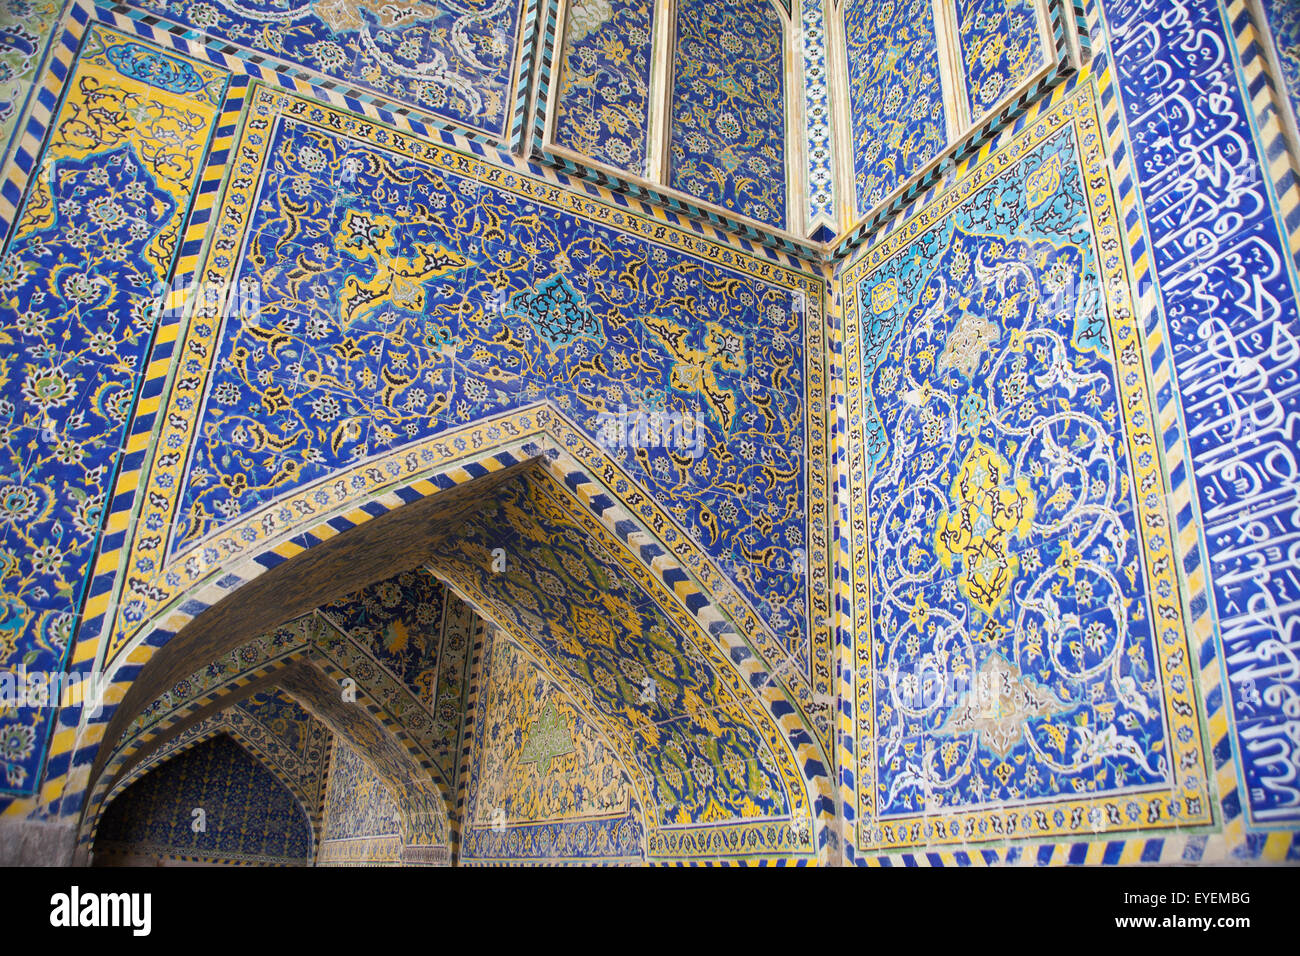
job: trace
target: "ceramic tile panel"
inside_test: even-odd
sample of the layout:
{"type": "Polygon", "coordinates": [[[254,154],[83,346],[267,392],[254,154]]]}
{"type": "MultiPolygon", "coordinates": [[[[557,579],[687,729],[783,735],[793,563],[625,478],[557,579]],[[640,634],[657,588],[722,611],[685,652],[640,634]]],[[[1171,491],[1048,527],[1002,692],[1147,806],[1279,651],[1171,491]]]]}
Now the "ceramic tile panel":
{"type": "Polygon", "coordinates": [[[317,861],[319,865],[395,865],[400,861],[401,841],[401,822],[397,801],[390,789],[356,752],[341,740],[336,740],[330,765],[324,810],[324,830],[317,861]]]}
{"type": "Polygon", "coordinates": [[[1291,0],[1260,0],[1283,75],[1282,80],[1296,116],[1300,116],[1300,9],[1291,0]]]}
{"type": "MultiPolygon", "coordinates": [[[[5,622],[0,640],[0,665],[35,672],[62,671],[66,666],[85,570],[97,538],[106,501],[105,483],[119,456],[155,321],[154,298],[176,255],[178,239],[228,79],[225,71],[95,26],[86,34],[64,99],[37,163],[41,173],[34,178],[0,259],[0,434],[3,508],[0,512],[0,604],[5,622]]],[[[34,707],[0,718],[3,759],[0,791],[30,793],[37,784],[52,711],[34,707]]]]}
{"type": "Polygon", "coordinates": [[[785,54],[782,22],[770,0],[681,0],[677,4],[671,119],[669,186],[777,228],[786,222],[785,167],[785,54]]]}
{"type": "Polygon", "coordinates": [[[1112,253],[1116,222],[1091,86],[1084,87],[955,184],[875,249],[867,264],[851,273],[863,391],[850,402],[862,410],[865,468],[852,500],[866,512],[866,535],[855,544],[855,574],[865,577],[851,641],[851,733],[859,743],[841,772],[855,782],[852,845],[857,855],[944,844],[998,843],[1012,835],[1043,839],[1122,826],[1163,831],[1212,822],[1210,771],[1169,528],[1171,520],[1154,439],[1156,425],[1125,263],[1112,253]]]}
{"type": "Polygon", "coordinates": [[[946,147],[948,140],[933,10],[930,0],[846,0],[842,7],[847,65],[849,110],[852,130],[855,210],[864,215],[946,147]]]}
{"type": "Polygon", "coordinates": [[[577,0],[569,4],[556,94],[557,112],[554,143],[594,160],[643,178],[647,175],[650,104],[650,81],[655,5],[653,0],[577,0]]]}
{"type": "Polygon", "coordinates": [[[506,636],[491,634],[486,643],[476,711],[471,718],[470,774],[463,784],[466,818],[462,826],[461,862],[521,860],[557,862],[635,862],[645,860],[645,829],[634,786],[615,749],[586,716],[580,704],[563,693],[555,681],[506,636]]]}
{"type": "Polygon", "coordinates": [[[213,39],[249,49],[320,76],[373,93],[470,130],[497,138],[504,137],[514,83],[521,0],[446,0],[430,3],[399,3],[347,0],[252,0],[131,0],[130,7],[179,23],[213,39]]]}
{"type": "Polygon", "coordinates": [[[380,664],[401,681],[430,709],[436,690],[440,631],[448,598],[444,589],[427,573],[412,570],[322,608],[320,612],[336,627],[368,650],[380,664]]]}
{"type": "Polygon", "coordinates": [[[1040,30],[1038,6],[1033,0],[956,0],[956,15],[958,40],[965,69],[964,84],[972,123],[977,123],[1000,101],[1019,86],[1046,61],[1040,30]]]}

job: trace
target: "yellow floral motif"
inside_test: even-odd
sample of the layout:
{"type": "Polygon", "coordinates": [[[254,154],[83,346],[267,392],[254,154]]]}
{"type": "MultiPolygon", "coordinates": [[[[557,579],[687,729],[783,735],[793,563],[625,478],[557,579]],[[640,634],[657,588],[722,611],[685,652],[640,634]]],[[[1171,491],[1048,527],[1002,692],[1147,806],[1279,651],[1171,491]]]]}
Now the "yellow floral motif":
{"type": "Polygon", "coordinates": [[[1058,154],[1054,154],[1026,178],[1027,207],[1031,209],[1041,204],[1058,190],[1061,184],[1060,161],[1058,154]]]}
{"type": "Polygon", "coordinates": [[[335,237],[334,244],[337,249],[347,252],[359,259],[370,259],[379,264],[392,250],[394,243],[393,234],[397,227],[397,221],[386,215],[375,215],[355,209],[347,209],[341,228],[335,237]]]}
{"type": "Polygon", "coordinates": [[[923,595],[918,593],[912,610],[909,615],[912,624],[918,628],[920,628],[928,618],[930,610],[924,599],[923,595]]]}
{"type": "Polygon", "coordinates": [[[510,823],[585,819],[628,813],[631,805],[631,785],[612,749],[566,697],[547,680],[547,675],[531,662],[515,644],[498,635],[489,654],[486,693],[487,713],[476,748],[479,762],[478,791],[473,813],[476,825],[491,825],[498,809],[510,823]],[[539,733],[548,733],[556,739],[543,747],[533,739],[539,733]],[[529,731],[518,735],[514,728],[525,728],[529,731]]]}
{"type": "Polygon", "coordinates": [[[887,311],[898,302],[898,290],[896,278],[890,278],[871,289],[870,300],[872,312],[878,315],[887,311]]]}
{"type": "Polygon", "coordinates": [[[390,652],[397,653],[405,649],[409,642],[410,636],[407,624],[399,618],[392,621],[386,629],[384,637],[384,645],[390,652]]]}
{"type": "Polygon", "coordinates": [[[670,383],[677,391],[700,394],[729,432],[736,412],[736,397],[733,391],[718,380],[716,372],[735,374],[746,371],[743,339],[739,334],[716,323],[708,323],[703,350],[685,345],[689,335],[688,329],[666,318],[651,315],[642,317],[642,321],[670,351],[675,361],[670,376],[670,383]]]}
{"type": "Polygon", "coordinates": [[[360,259],[373,261],[376,267],[374,277],[367,282],[356,276],[347,277],[340,301],[345,328],[360,318],[364,312],[390,304],[415,313],[423,312],[426,298],[423,283],[461,270],[470,263],[467,259],[441,245],[426,246],[413,258],[388,258],[394,243],[392,236],[397,223],[385,215],[372,215],[350,209],[346,212],[343,226],[335,238],[335,247],[360,259]]]}
{"type": "Polygon", "coordinates": [[[969,601],[986,614],[992,614],[1006,596],[1019,567],[1018,559],[1009,549],[1011,538],[1027,536],[1036,512],[1036,504],[1027,479],[1021,477],[1009,485],[1010,465],[994,449],[977,441],[961,466],[950,492],[955,509],[940,518],[936,533],[936,552],[945,568],[952,568],[955,558],[960,557],[963,565],[958,584],[969,601]]]}
{"type": "Polygon", "coordinates": [[[1069,541],[1064,541],[1062,545],[1056,564],[1057,569],[1059,574],[1069,580],[1073,581],[1075,571],[1081,558],[1078,552],[1069,541]]]}
{"type": "MultiPolygon", "coordinates": [[[[145,256],[162,270],[171,261],[188,199],[218,109],[188,97],[148,85],[117,70],[104,55],[105,50],[129,39],[96,27],[87,43],[98,51],[83,56],[75,82],[67,84],[67,98],[46,153],[46,174],[33,177],[31,198],[26,202],[18,231],[27,232],[49,227],[55,220],[51,176],[57,174],[56,163],[70,159],[77,160],[129,143],[160,187],[177,199],[177,204],[150,243],[145,256]]],[[[186,57],[185,62],[206,77],[216,75],[214,70],[186,57]]],[[[160,205],[156,213],[165,215],[160,205]]]]}

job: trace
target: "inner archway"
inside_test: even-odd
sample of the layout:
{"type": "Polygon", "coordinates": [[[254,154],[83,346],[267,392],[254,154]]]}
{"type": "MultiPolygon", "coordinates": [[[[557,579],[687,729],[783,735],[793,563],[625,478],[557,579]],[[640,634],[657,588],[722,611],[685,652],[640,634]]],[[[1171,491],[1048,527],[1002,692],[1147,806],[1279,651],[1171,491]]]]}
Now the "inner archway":
{"type": "Polygon", "coordinates": [[[108,719],[81,828],[83,845],[92,834],[105,797],[132,761],[121,743],[140,713],[187,676],[256,636],[296,619],[318,647],[338,625],[320,610],[351,595],[356,598],[415,567],[460,599],[495,631],[494,645],[513,647],[528,675],[503,686],[480,646],[474,661],[469,698],[463,704],[464,740],[479,747],[462,767],[430,786],[431,770],[406,743],[400,722],[374,718],[384,709],[374,695],[346,696],[353,669],[372,662],[331,660],[308,648],[299,661],[285,654],[279,673],[259,675],[283,688],[369,764],[402,800],[405,835],[440,817],[448,821],[448,848],[466,826],[475,830],[474,850],[485,858],[545,858],[552,852],[628,852],[649,859],[755,858],[824,852],[824,820],[830,816],[829,782],[816,736],[778,675],[768,670],[718,603],[660,546],[570,458],[554,452],[405,504],[281,561],[201,613],[149,657],[108,719]],[[622,782],[610,789],[584,782],[561,800],[528,803],[522,793],[536,793],[553,763],[536,755],[549,746],[551,758],[582,759],[622,782]],[[464,795],[483,768],[510,764],[517,776],[540,777],[514,791],[496,779],[509,799],[473,814],[464,795]],[[490,685],[503,709],[523,715],[512,750],[474,726],[477,695],[490,685]],[[500,703],[525,684],[540,704],[534,711],[500,703]],[[611,794],[617,794],[619,819],[611,824],[611,794]]]}

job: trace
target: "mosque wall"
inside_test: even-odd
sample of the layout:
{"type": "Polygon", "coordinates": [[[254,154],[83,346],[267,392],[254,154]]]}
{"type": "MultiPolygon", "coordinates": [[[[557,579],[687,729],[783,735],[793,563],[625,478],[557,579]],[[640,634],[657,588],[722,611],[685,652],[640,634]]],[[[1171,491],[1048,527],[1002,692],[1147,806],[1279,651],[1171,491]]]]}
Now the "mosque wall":
{"type": "MultiPolygon", "coordinates": [[[[373,719],[436,777],[448,807],[443,828],[463,860],[1131,863],[1293,859],[1300,812],[1295,609],[1300,603],[1294,417],[1300,212],[1294,155],[1295,17],[1278,0],[909,0],[793,1],[480,0],[452,3],[31,2],[8,4],[0,40],[0,230],[0,669],[99,682],[105,705],[0,704],[0,825],[75,829],[107,782],[89,778],[116,707],[169,639],[259,575],[403,506],[521,468],[471,512],[446,510],[447,540],[425,567],[243,641],[257,658],[196,680],[210,693],[290,660],[315,661],[317,682],[357,673],[373,719]]],[[[385,860],[376,805],[346,807],[338,740],[335,838],[367,847],[352,863],[385,860]]],[[[176,709],[161,697],[130,723],[144,733],[176,709]]]]}
{"type": "Polygon", "coordinates": [[[1283,93],[1261,75],[1259,36],[1244,6],[1117,2],[1089,8],[1093,58],[1088,66],[917,200],[838,272],[845,322],[849,442],[849,505],[856,516],[844,605],[840,771],[849,855],[855,858],[1099,863],[1289,858],[1299,805],[1295,740],[1296,470],[1288,385],[1297,356],[1295,172],[1282,138],[1283,93]]]}
{"type": "Polygon", "coordinates": [[[563,863],[640,863],[646,860],[645,825],[636,789],[614,748],[571,697],[512,641],[500,633],[491,633],[485,643],[473,710],[466,715],[469,730],[468,769],[458,801],[463,807],[460,864],[518,861],[563,863]]]}
{"type": "Polygon", "coordinates": [[[399,865],[402,847],[401,824],[397,800],[391,790],[357,753],[341,740],[336,739],[330,762],[324,809],[324,829],[316,864],[324,866],[351,865],[399,865]]]}

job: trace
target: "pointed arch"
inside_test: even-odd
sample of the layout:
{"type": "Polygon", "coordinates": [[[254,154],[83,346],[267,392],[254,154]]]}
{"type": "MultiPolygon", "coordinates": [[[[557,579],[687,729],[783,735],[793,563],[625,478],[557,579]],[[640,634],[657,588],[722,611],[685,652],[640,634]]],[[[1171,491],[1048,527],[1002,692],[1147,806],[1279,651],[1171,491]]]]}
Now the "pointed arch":
{"type": "Polygon", "coordinates": [[[311,865],[315,845],[309,815],[292,789],[250,749],[229,733],[217,732],[134,779],[107,807],[93,845],[100,862],[110,863],[124,855],[146,854],[166,858],[231,865],[311,865]]]}
{"type": "Polygon", "coordinates": [[[105,794],[101,810],[88,837],[92,846],[98,830],[98,824],[115,799],[139,779],[170,760],[221,734],[230,736],[279,780],[294,797],[302,809],[310,827],[311,839],[308,859],[315,859],[321,838],[321,796],[304,790],[301,779],[282,768],[275,753],[256,735],[249,733],[245,722],[233,718],[232,707],[212,717],[202,719],[171,737],[160,747],[136,763],[119,778],[105,794]]]}
{"type": "MultiPolygon", "coordinates": [[[[711,672],[761,728],[802,817],[770,822],[785,834],[786,852],[824,854],[834,810],[826,756],[814,718],[822,709],[803,676],[766,630],[760,616],[726,582],[726,577],[653,500],[634,495],[636,514],[621,504],[610,486],[630,484],[617,463],[553,409],[543,405],[466,429],[473,454],[458,453],[450,438],[426,443],[436,463],[432,468],[415,447],[355,466],[329,480],[329,489],[363,488],[324,508],[312,502],[321,487],[308,488],[231,526],[228,540],[244,542],[237,561],[192,569],[195,583],[166,606],[167,611],[144,621],[118,648],[104,713],[79,725],[77,747],[86,752],[84,778],[69,780],[64,812],[79,812],[109,755],[136,713],[192,661],[198,647],[209,653],[228,646],[254,626],[264,629],[276,617],[317,606],[329,589],[301,583],[322,576],[341,595],[393,571],[396,559],[428,564],[453,529],[502,488],[527,473],[547,472],[544,480],[567,496],[566,511],[591,534],[604,535],[606,549],[654,607],[710,661],[711,672]],[[530,428],[502,427],[504,419],[527,420],[530,428]]],[[[713,855],[724,850],[703,835],[659,849],[664,855],[713,855]]],[[[224,535],[208,545],[216,552],[228,538],[224,535]]],[[[469,597],[463,574],[457,593],[469,597]]],[[[469,600],[480,612],[491,602],[469,600]]]]}
{"type": "Polygon", "coordinates": [[[357,707],[340,693],[340,676],[338,672],[328,675],[321,666],[301,665],[286,672],[280,684],[288,694],[329,727],[336,737],[346,742],[390,788],[396,798],[401,819],[402,859],[404,863],[445,864],[451,863],[454,838],[447,792],[432,778],[433,764],[412,748],[408,740],[392,733],[391,722],[377,704],[367,701],[365,707],[357,707]]]}
{"type": "MultiPolygon", "coordinates": [[[[265,635],[236,650],[233,656],[254,658],[249,670],[232,674],[196,697],[175,702],[173,707],[147,721],[134,720],[95,781],[80,823],[81,844],[92,844],[102,816],[114,796],[178,739],[186,739],[200,727],[232,724],[228,713],[247,697],[269,687],[280,688],[327,727],[332,735],[342,735],[403,797],[401,804],[406,832],[412,836],[413,862],[449,862],[457,831],[450,808],[455,804],[454,781],[446,780],[421,746],[388,711],[357,684],[355,702],[342,709],[334,705],[343,699],[338,690],[349,676],[313,646],[326,625],[314,614],[296,621],[289,632],[296,632],[302,643],[290,644],[290,650],[263,663],[256,658],[257,646],[271,640],[265,635]]],[[[321,793],[307,813],[319,833],[321,793]]]]}

